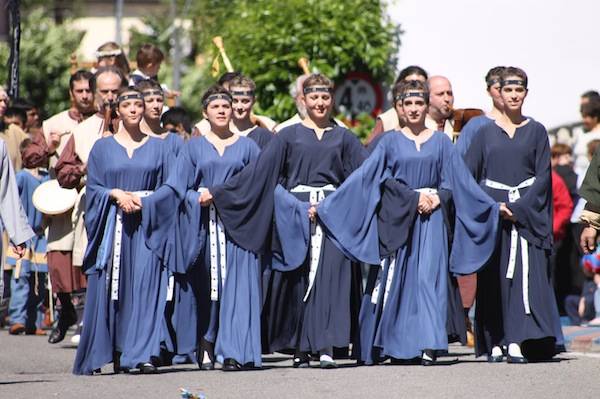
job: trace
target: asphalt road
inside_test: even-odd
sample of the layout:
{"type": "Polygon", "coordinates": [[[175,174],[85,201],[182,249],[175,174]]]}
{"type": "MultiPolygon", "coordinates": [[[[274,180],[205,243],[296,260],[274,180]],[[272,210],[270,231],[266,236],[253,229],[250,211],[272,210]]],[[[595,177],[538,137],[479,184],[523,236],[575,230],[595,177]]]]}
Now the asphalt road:
{"type": "Polygon", "coordinates": [[[502,396],[516,398],[597,398],[600,392],[600,356],[565,353],[552,362],[523,365],[487,364],[484,358],[476,359],[467,348],[451,345],[450,352],[459,360],[457,364],[430,367],[385,365],[370,367],[353,367],[352,362],[342,361],[338,370],[292,369],[290,357],[276,355],[265,357],[265,370],[233,373],[225,373],[218,370],[205,372],[192,365],[185,365],[161,369],[161,373],[156,375],[122,374],[110,375],[111,367],[102,370],[107,374],[85,377],[70,374],[75,349],[67,344],[48,345],[45,337],[25,336],[9,336],[5,330],[0,332],[0,398],[155,398],[176,399],[180,397],[179,388],[183,387],[195,393],[203,393],[207,399],[218,398],[398,398],[402,397],[465,398],[493,398],[502,396]]]}

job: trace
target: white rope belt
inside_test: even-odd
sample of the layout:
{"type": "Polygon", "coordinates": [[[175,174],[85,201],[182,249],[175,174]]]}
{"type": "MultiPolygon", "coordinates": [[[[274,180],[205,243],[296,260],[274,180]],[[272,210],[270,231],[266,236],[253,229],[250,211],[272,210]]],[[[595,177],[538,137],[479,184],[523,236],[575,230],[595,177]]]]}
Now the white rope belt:
{"type": "MultiPolygon", "coordinates": [[[[396,266],[396,256],[389,256],[389,264],[388,271],[385,284],[385,288],[383,300],[383,307],[385,307],[391,286],[394,277],[396,266]]],[[[381,283],[382,282],[378,281],[373,291],[371,299],[372,304],[377,304],[378,300],[381,283]]],[[[434,188],[420,188],[413,191],[430,195],[434,195],[438,193],[438,190],[434,188]]],[[[385,259],[383,259],[380,264],[382,271],[384,270],[385,259]]]]}
{"type": "MultiPolygon", "coordinates": [[[[221,277],[220,281],[221,287],[224,287],[227,271],[225,230],[222,222],[216,211],[214,204],[210,204],[209,209],[209,242],[210,246],[209,250],[210,254],[210,272],[211,280],[210,284],[211,292],[211,301],[217,301],[219,298],[219,269],[220,271],[221,277]]],[[[201,193],[208,189],[201,187],[197,191],[201,193]]]]}
{"type": "MultiPolygon", "coordinates": [[[[522,286],[524,307],[526,314],[530,314],[529,291],[529,264],[528,243],[524,238],[519,236],[516,226],[513,222],[511,230],[509,261],[506,277],[508,279],[513,279],[516,263],[517,240],[520,242],[521,249],[522,271],[522,286]]],[[[519,190],[531,186],[535,181],[535,177],[532,177],[513,187],[487,179],[485,181],[485,186],[499,190],[508,191],[508,197],[509,203],[515,202],[520,198],[520,194],[519,190]]]]}
{"type": "MultiPolygon", "coordinates": [[[[321,249],[323,242],[323,233],[322,228],[317,221],[311,221],[311,228],[310,252],[309,275],[309,284],[306,292],[303,301],[306,302],[314,285],[316,273],[318,269],[321,253],[321,249]]],[[[317,204],[325,198],[325,191],[332,192],[337,188],[330,184],[322,187],[315,187],[304,185],[298,185],[291,190],[292,193],[309,193],[309,200],[311,204],[317,204]]]]}
{"type": "MultiPolygon", "coordinates": [[[[116,219],[114,235],[112,264],[111,281],[110,287],[111,291],[111,300],[116,301],[118,300],[119,294],[120,267],[121,263],[121,251],[122,233],[123,227],[122,223],[123,215],[123,211],[118,207],[116,215],[116,219]]],[[[150,191],[137,191],[131,193],[140,197],[146,197],[153,193],[150,191]]]]}

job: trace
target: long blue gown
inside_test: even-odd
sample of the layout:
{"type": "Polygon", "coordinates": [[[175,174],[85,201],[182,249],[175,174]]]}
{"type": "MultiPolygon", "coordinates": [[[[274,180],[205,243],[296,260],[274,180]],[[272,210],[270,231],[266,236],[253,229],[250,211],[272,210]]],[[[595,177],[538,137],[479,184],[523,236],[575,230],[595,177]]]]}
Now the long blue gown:
{"type": "MultiPolygon", "coordinates": [[[[382,185],[392,177],[413,190],[428,188],[437,190],[442,199],[444,191],[451,194],[456,205],[456,220],[451,256],[448,251],[448,233],[441,208],[434,210],[431,215],[416,215],[406,241],[396,250],[393,276],[387,282],[392,258],[386,258],[378,273],[371,273],[360,314],[360,332],[361,360],[368,364],[376,363],[386,356],[401,359],[409,359],[420,356],[424,349],[445,350],[448,343],[446,334],[448,270],[458,274],[468,274],[480,268],[493,252],[498,214],[498,206],[482,192],[455,151],[450,140],[442,132],[437,132],[417,149],[415,143],[402,133],[392,131],[384,135],[371,155],[347,180],[335,193],[325,199],[318,209],[318,216],[342,251],[352,257],[369,264],[378,265],[383,257],[380,251],[380,225],[377,214],[381,201],[382,185]],[[380,289],[373,291],[378,282],[380,289]]],[[[394,230],[389,225],[387,234],[394,230]]]]}
{"type": "MultiPolygon", "coordinates": [[[[210,188],[223,183],[257,157],[260,150],[253,140],[240,136],[236,142],[226,147],[222,156],[204,136],[190,139],[178,157],[176,172],[167,184],[185,201],[178,216],[178,226],[181,242],[175,246],[182,246],[176,258],[178,272],[175,279],[175,312],[172,322],[178,345],[178,354],[197,348],[201,337],[214,344],[217,362],[231,357],[242,364],[252,364],[256,367],[261,367],[260,314],[261,302],[261,272],[260,259],[256,253],[243,249],[230,239],[226,231],[226,278],[223,286],[219,285],[219,300],[211,300],[210,267],[209,210],[198,203],[199,188],[210,188]]],[[[219,268],[219,280],[222,274],[219,268]]]]}
{"type": "MultiPolygon", "coordinates": [[[[481,182],[483,188],[495,201],[507,203],[517,220],[516,226],[519,236],[527,241],[529,264],[528,282],[530,314],[526,314],[523,287],[523,267],[521,245],[517,242],[515,273],[512,279],[506,278],[509,262],[512,222],[502,221],[496,250],[485,269],[479,272],[475,326],[477,355],[489,354],[494,345],[522,344],[528,341],[550,341],[552,349],[555,341],[560,345],[563,341],[556,301],[553,291],[549,267],[549,258],[552,248],[552,209],[550,151],[546,129],[538,122],[530,118],[528,123],[518,128],[512,138],[495,123],[485,124],[474,138],[466,154],[465,159],[475,178],[481,182]],[[533,185],[519,189],[521,198],[510,204],[507,191],[489,187],[486,183],[487,179],[513,187],[535,176],[533,185]]],[[[528,348],[522,347],[525,357],[528,348]]]]}
{"type": "Polygon", "coordinates": [[[151,137],[129,157],[125,148],[111,136],[97,141],[91,151],[88,163],[88,177],[86,189],[86,227],[89,241],[83,266],[88,277],[88,283],[82,333],[73,370],[74,374],[91,374],[95,370],[113,361],[113,353],[120,352],[120,367],[134,368],[140,363],[148,362],[153,357],[159,355],[165,304],[167,292],[167,272],[165,266],[145,243],[149,238],[159,233],[142,225],[142,218],[152,220],[156,207],[152,194],[142,199],[143,207],[141,212],[122,215],[122,239],[119,247],[113,247],[117,206],[109,197],[111,189],[117,188],[132,192],[157,190],[166,180],[172,155],[161,139],[151,137]],[[120,277],[117,300],[111,300],[111,278],[113,250],[120,252],[120,277]]]}

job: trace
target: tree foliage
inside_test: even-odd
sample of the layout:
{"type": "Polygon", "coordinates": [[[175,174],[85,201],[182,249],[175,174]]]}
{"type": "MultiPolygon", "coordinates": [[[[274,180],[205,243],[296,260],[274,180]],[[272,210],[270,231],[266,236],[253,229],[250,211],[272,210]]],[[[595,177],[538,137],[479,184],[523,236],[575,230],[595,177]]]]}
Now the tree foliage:
{"type": "MultiPolygon", "coordinates": [[[[74,30],[66,25],[57,25],[53,19],[47,16],[44,9],[39,8],[22,16],[21,25],[22,29],[20,49],[20,96],[28,98],[42,109],[46,115],[51,115],[69,107],[68,81],[70,74],[70,56],[77,48],[82,38],[84,33],[74,30]]],[[[8,60],[10,53],[10,49],[6,43],[0,43],[0,73],[2,84],[6,81],[8,74],[8,60]]]]}
{"type": "MultiPolygon", "coordinates": [[[[386,15],[385,2],[378,0],[290,0],[283,2],[276,0],[199,0],[191,2],[190,12],[184,17],[192,19],[191,35],[195,51],[204,55],[205,63],[199,69],[193,62],[194,53],[187,61],[187,69],[182,82],[182,103],[197,112],[199,98],[203,90],[217,79],[210,76],[210,64],[218,52],[210,40],[218,35],[223,37],[227,53],[235,69],[253,78],[257,85],[258,109],[277,120],[284,120],[295,113],[295,106],[288,92],[296,77],[302,73],[297,64],[299,57],[308,57],[312,69],[324,73],[335,81],[343,78],[346,73],[352,71],[370,72],[375,81],[383,82],[392,81],[395,70],[397,50],[400,44],[400,29],[389,21],[386,15]]],[[[166,28],[164,18],[150,17],[145,20],[151,28],[149,34],[133,33],[134,41],[137,45],[144,41],[151,41],[163,46],[169,44],[161,34],[166,28]]],[[[178,7],[183,9],[187,0],[179,0],[178,7]]],[[[221,74],[225,70],[221,64],[221,74]]]]}
{"type": "MultiPolygon", "coordinates": [[[[203,34],[198,34],[198,40],[205,43],[211,37],[218,34],[224,38],[226,49],[235,69],[252,77],[257,83],[259,107],[267,114],[281,121],[295,113],[293,101],[289,95],[289,87],[300,73],[297,62],[300,57],[307,57],[311,63],[311,67],[323,73],[334,80],[338,80],[351,71],[367,71],[379,82],[391,80],[394,73],[400,33],[399,28],[387,20],[383,0],[289,0],[285,2],[274,0],[240,0],[233,2],[211,1],[211,15],[201,15],[199,24],[203,28],[203,34]]],[[[217,49],[211,49],[214,55],[217,49]]]]}

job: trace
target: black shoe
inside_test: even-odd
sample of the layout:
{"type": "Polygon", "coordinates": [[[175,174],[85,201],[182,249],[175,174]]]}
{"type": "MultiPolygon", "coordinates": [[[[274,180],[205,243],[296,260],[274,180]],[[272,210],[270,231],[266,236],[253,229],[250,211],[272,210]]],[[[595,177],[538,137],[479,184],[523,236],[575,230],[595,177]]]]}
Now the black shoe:
{"type": "Polygon", "coordinates": [[[214,370],[214,345],[202,338],[197,350],[197,359],[198,365],[200,369],[205,371],[214,370]],[[204,352],[207,353],[210,361],[202,363],[204,356],[204,352]]]}
{"type": "Polygon", "coordinates": [[[224,360],[222,368],[222,371],[242,371],[244,368],[241,364],[234,359],[232,358],[228,358],[224,360]]]}
{"type": "Polygon", "coordinates": [[[487,360],[488,363],[500,363],[504,361],[504,355],[498,355],[496,356],[492,355],[488,355],[487,360]]]}
{"type": "Polygon", "coordinates": [[[129,373],[129,369],[120,366],[120,360],[121,352],[115,351],[113,354],[113,370],[114,374],[125,373],[129,373]]]}
{"type": "Polygon", "coordinates": [[[421,364],[424,366],[431,366],[436,364],[436,353],[434,350],[430,349],[426,349],[423,351],[423,355],[425,355],[429,357],[431,359],[427,359],[422,357],[421,360],[421,364]]]}
{"type": "Polygon", "coordinates": [[[323,369],[335,369],[339,367],[335,361],[326,361],[320,360],[320,368],[323,369]]]}
{"type": "Polygon", "coordinates": [[[522,357],[516,356],[511,356],[509,353],[507,356],[507,363],[512,364],[527,364],[528,362],[526,358],[521,356],[522,357]]]}
{"type": "Polygon", "coordinates": [[[416,358],[406,359],[390,358],[390,364],[395,365],[420,365],[422,362],[422,358],[418,357],[414,357],[416,358]]]}
{"type": "Polygon", "coordinates": [[[308,368],[310,365],[310,358],[309,354],[305,352],[302,352],[295,355],[293,361],[293,368],[308,368]]]}
{"type": "Polygon", "coordinates": [[[51,332],[48,341],[49,343],[54,344],[58,343],[64,340],[66,334],[69,328],[73,325],[77,323],[77,319],[74,313],[71,315],[61,315],[56,325],[51,332]]]}
{"type": "Polygon", "coordinates": [[[157,368],[152,364],[148,362],[144,363],[141,363],[137,366],[142,374],[153,374],[157,373],[157,368]]]}

